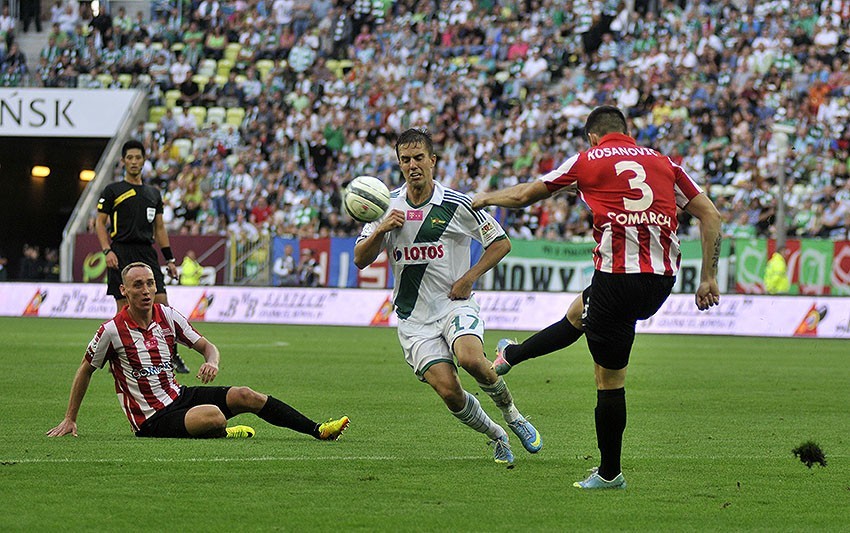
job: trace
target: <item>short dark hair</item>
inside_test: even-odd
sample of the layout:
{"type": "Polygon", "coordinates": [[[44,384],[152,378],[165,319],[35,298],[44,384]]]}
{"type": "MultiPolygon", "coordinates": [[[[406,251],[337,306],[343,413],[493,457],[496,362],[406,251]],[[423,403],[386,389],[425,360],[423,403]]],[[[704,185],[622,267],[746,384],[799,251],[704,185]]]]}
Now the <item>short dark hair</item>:
{"type": "Polygon", "coordinates": [[[138,149],[141,151],[143,158],[145,155],[145,148],[142,142],[132,139],[127,141],[123,144],[121,153],[122,159],[126,156],[127,152],[132,149],[138,149]]]}
{"type": "Polygon", "coordinates": [[[426,128],[410,128],[402,133],[398,138],[395,145],[395,151],[398,158],[399,147],[403,145],[414,144],[424,144],[429,155],[433,155],[434,153],[433,144],[431,135],[426,128]]]}
{"type": "Polygon", "coordinates": [[[125,283],[127,275],[132,268],[142,267],[147,269],[153,273],[152,267],[146,263],[136,261],[138,262],[133,262],[127,265],[123,268],[121,272],[121,276],[122,284],[125,283]]]}
{"type": "Polygon", "coordinates": [[[591,133],[599,135],[603,135],[613,132],[627,134],[628,128],[625,116],[619,108],[609,105],[604,105],[594,108],[586,119],[585,130],[585,136],[591,133]]]}

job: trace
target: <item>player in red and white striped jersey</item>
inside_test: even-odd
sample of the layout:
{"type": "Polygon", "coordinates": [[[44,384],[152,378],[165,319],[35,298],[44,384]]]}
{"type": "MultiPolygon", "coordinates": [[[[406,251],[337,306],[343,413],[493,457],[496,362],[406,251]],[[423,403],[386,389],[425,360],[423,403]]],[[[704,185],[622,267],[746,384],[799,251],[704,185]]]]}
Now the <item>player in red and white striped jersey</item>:
{"type": "Polygon", "coordinates": [[[119,401],[136,435],[142,437],[240,437],[253,436],[254,430],[245,426],[227,427],[227,420],[240,413],[251,412],[270,423],[326,440],[335,440],[348,425],[348,417],[318,424],[278,399],[254,391],[247,387],[181,387],[175,380],[173,358],[175,342],[191,347],[203,355],[205,362],[198,370],[197,378],[206,385],[217,377],[220,357],[217,347],[200,335],[180,313],[165,305],[154,303],[156,284],[152,268],[145,263],[135,261],[122,270],[121,292],[129,302],[113,319],[102,324],[89,344],[82,362],[75,375],[66,416],[60,424],[48,432],[48,436],[77,435],[76,417],[94,371],[109,363],[119,401]]]}
{"type": "Polygon", "coordinates": [[[629,136],[625,117],[617,107],[602,105],[591,112],[586,121],[585,132],[591,148],[570,158],[556,169],[537,180],[501,190],[477,194],[473,200],[474,209],[494,205],[512,208],[526,207],[563,189],[576,191],[593,213],[593,233],[597,244],[593,254],[595,270],[591,284],[573,301],[564,318],[519,344],[504,339],[499,342],[494,368],[501,375],[520,362],[567,347],[584,335],[594,360],[597,389],[596,426],[602,464],[585,480],[574,484],[581,488],[623,488],[625,484],[620,468],[622,437],[626,421],[625,378],[637,320],[651,318],[671,293],[680,261],[679,241],[677,237],[677,208],[681,208],[699,220],[703,255],[701,279],[694,298],[698,309],[705,310],[719,303],[720,296],[716,279],[721,240],[719,213],[711,201],[681,167],[653,149],[640,146],[629,136]]]}

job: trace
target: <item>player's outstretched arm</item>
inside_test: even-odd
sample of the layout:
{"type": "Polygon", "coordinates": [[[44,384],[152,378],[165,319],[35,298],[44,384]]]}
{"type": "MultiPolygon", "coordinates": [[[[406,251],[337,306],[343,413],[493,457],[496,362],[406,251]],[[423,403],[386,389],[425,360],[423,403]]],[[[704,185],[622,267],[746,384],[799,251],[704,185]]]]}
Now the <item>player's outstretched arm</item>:
{"type": "Polygon", "coordinates": [[[206,384],[212,382],[216,377],[219,371],[220,355],[218,348],[202,336],[192,347],[204,357],[205,361],[200,367],[196,376],[202,383],[206,384]]]}
{"type": "Polygon", "coordinates": [[[405,214],[401,211],[397,209],[393,209],[383,218],[374,232],[367,237],[356,244],[354,250],[354,262],[358,269],[362,269],[370,265],[380,254],[383,243],[383,237],[388,232],[403,226],[405,214]]]}
{"type": "Polygon", "coordinates": [[[77,429],[76,420],[81,404],[89,386],[92,375],[96,369],[84,357],[81,365],[77,370],[73,381],[68,406],[65,417],[60,424],[48,431],[46,435],[50,437],[61,436],[71,434],[76,437],[77,435],[77,429]]]}
{"type": "Polygon", "coordinates": [[[700,231],[702,247],[702,262],[700,283],[695,295],[695,303],[700,310],[705,310],[720,303],[720,294],[717,279],[717,273],[722,240],[721,229],[721,218],[714,204],[705,194],[701,193],[690,201],[685,207],[685,211],[700,220],[700,231]]]}
{"type": "Polygon", "coordinates": [[[538,201],[549,197],[552,195],[547,186],[543,181],[535,180],[534,181],[523,183],[504,189],[476,194],[473,198],[472,205],[473,209],[478,209],[489,206],[498,206],[510,208],[520,208],[528,206],[538,201]]]}

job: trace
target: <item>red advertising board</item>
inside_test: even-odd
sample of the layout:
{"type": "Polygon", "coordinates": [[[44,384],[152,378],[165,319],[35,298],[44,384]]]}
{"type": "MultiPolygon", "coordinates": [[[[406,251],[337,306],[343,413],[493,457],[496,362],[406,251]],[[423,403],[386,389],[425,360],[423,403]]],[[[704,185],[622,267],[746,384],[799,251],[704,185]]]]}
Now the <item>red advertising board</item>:
{"type": "MultiPolygon", "coordinates": [[[[226,256],[226,238],[221,236],[186,236],[176,235],[169,237],[172,250],[179,266],[184,254],[188,250],[194,250],[200,264],[206,267],[216,267],[216,284],[224,284],[225,280],[226,256]]],[[[93,283],[99,282],[106,283],[106,261],[95,233],[77,234],[75,243],[73,273],[73,282],[93,283]]]]}

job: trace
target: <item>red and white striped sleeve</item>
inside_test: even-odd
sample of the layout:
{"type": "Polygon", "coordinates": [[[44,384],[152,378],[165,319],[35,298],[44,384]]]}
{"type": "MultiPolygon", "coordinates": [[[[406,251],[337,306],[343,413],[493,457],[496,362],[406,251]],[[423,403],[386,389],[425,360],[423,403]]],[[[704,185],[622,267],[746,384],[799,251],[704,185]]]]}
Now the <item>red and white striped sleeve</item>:
{"type": "Polygon", "coordinates": [[[176,341],[187,346],[191,347],[203,337],[189,322],[187,318],[178,311],[168,306],[163,305],[162,308],[165,316],[169,322],[173,324],[173,329],[176,341]]]}
{"type": "Polygon", "coordinates": [[[577,173],[572,172],[581,154],[575,154],[559,166],[541,177],[539,179],[545,183],[549,191],[553,193],[563,188],[574,184],[578,178],[577,173]]]}
{"type": "Polygon", "coordinates": [[[676,198],[676,203],[678,207],[683,208],[696,196],[703,192],[702,188],[691,177],[684,168],[676,164],[668,158],[675,174],[675,183],[674,187],[676,198]]]}
{"type": "Polygon", "coordinates": [[[97,368],[102,368],[108,359],[114,354],[113,341],[115,331],[114,320],[110,320],[101,324],[87,347],[85,355],[86,360],[93,366],[97,368]]]}

